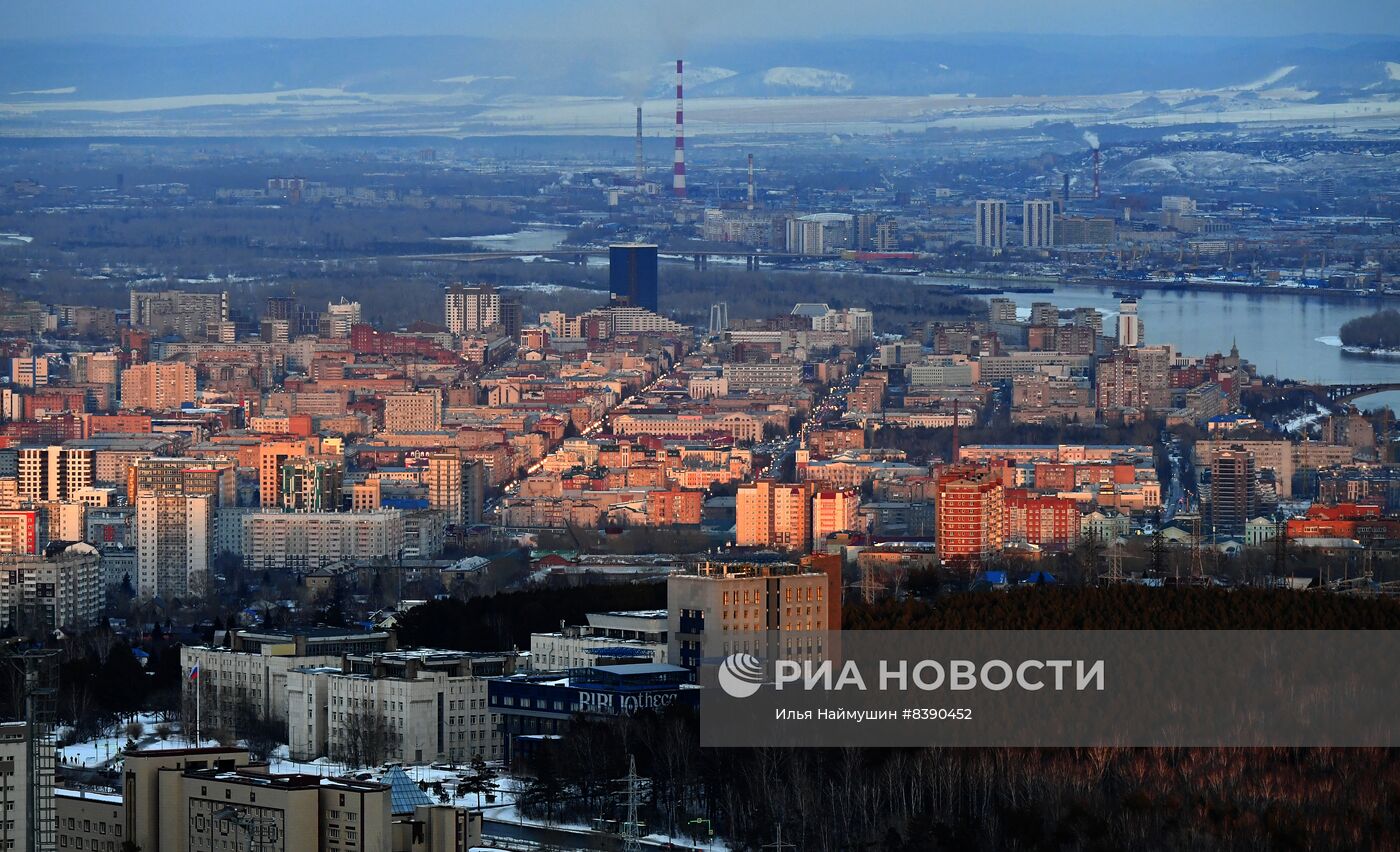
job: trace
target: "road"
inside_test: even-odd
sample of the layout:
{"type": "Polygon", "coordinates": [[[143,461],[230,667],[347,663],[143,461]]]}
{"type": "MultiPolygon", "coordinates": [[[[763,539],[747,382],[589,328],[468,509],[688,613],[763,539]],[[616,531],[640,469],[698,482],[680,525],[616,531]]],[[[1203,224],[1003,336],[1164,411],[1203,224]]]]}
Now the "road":
{"type": "MultiPolygon", "coordinates": [[[[483,821],[483,841],[496,838],[512,841],[521,841],[559,849],[582,850],[589,852],[620,852],[623,848],[623,838],[613,834],[604,834],[588,831],[575,831],[495,820],[488,818],[483,821]]],[[[643,849],[662,850],[685,850],[698,847],[671,845],[644,840],[639,843],[643,849]]]]}

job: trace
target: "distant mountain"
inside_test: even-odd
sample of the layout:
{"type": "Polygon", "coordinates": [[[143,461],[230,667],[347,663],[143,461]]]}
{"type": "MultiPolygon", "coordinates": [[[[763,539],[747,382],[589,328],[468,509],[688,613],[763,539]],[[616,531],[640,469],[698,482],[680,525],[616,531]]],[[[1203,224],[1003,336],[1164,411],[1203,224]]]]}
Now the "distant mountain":
{"type": "MultiPolygon", "coordinates": [[[[1146,113],[1160,108],[1146,93],[1185,89],[1246,91],[1285,86],[1324,94],[1400,95],[1400,39],[1343,38],[1285,39],[1028,37],[1008,35],[893,39],[746,40],[696,45],[686,58],[693,72],[686,84],[692,96],[891,95],[966,93],[987,97],[1017,95],[1082,95],[1142,91],[1146,99],[1137,108],[1146,113]]],[[[112,42],[0,41],[0,103],[51,102],[267,92],[285,89],[325,89],[365,95],[413,93],[486,99],[527,95],[628,96],[630,89],[665,98],[673,85],[671,65],[648,44],[633,51],[582,43],[508,41],[461,37],[345,39],[156,40],[112,42]]]]}

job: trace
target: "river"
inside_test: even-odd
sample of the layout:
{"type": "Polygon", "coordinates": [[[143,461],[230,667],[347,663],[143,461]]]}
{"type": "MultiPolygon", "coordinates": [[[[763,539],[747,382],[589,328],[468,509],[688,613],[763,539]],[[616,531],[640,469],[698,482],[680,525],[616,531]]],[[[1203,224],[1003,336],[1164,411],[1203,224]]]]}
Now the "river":
{"type": "MultiPolygon", "coordinates": [[[[1143,322],[1145,343],[1174,345],[1182,354],[1199,355],[1228,351],[1234,341],[1243,357],[1255,364],[1259,373],[1328,384],[1355,382],[1400,382],[1400,361],[1369,358],[1344,351],[1336,337],[1341,325],[1351,319],[1374,312],[1381,303],[1361,298],[1344,300],[1315,298],[1302,294],[1253,294],[1210,291],[1148,290],[1138,299],[1138,313],[1143,322]]],[[[1032,302],[1049,301],[1061,309],[1092,306],[1105,314],[1104,330],[1112,335],[1119,307],[1112,288],[1089,285],[1059,285],[1047,294],[1008,293],[1004,295],[1017,303],[1019,315],[1028,316],[1032,302]]],[[[975,286],[1025,286],[1024,282],[979,281],[975,286]]],[[[933,286],[968,282],[932,279],[933,286]]]]}

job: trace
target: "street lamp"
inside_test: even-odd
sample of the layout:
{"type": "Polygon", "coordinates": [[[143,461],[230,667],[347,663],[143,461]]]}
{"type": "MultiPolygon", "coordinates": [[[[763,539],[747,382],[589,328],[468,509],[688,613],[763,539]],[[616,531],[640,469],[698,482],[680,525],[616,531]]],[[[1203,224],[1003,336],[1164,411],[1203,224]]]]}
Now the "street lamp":
{"type": "Polygon", "coordinates": [[[697,825],[702,824],[705,826],[707,835],[706,846],[707,849],[712,848],[714,833],[712,822],[709,818],[698,818],[688,821],[687,825],[697,825]]]}

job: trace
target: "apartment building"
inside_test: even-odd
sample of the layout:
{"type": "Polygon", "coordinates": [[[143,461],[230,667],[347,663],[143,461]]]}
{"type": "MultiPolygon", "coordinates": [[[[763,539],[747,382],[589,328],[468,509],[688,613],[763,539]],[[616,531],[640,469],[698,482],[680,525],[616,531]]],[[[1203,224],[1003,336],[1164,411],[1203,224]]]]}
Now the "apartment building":
{"type": "Polygon", "coordinates": [[[286,512],[262,510],[241,514],[241,553],[244,565],[257,570],[285,569],[303,571],[326,567],[337,562],[371,563],[382,560],[392,564],[402,557],[404,545],[404,526],[403,511],[398,509],[382,509],[368,512],[286,512]]]}
{"type": "Polygon", "coordinates": [[[938,480],[936,503],[937,545],[940,559],[946,562],[960,560],[979,560],[1001,549],[1005,541],[1004,492],[1000,471],[978,466],[955,465],[946,468],[938,480]]]}
{"type": "Polygon", "coordinates": [[[414,763],[441,761],[465,762],[478,755],[491,761],[502,756],[498,722],[487,709],[487,679],[512,674],[521,660],[516,653],[487,654],[422,649],[345,655],[339,665],[294,667],[287,675],[288,737],[290,753],[297,759],[309,760],[321,757],[361,764],[393,760],[414,763]]]}
{"type": "Polygon", "coordinates": [[[709,563],[697,567],[692,573],[670,575],[667,582],[668,618],[668,660],[693,669],[702,663],[715,662],[733,653],[750,653],[765,659],[823,659],[827,631],[840,629],[841,610],[839,570],[825,571],[789,564],[739,564],[709,563]]]}
{"type": "Polygon", "coordinates": [[[244,721],[250,718],[285,722],[288,717],[287,675],[291,669],[304,666],[330,666],[338,664],[345,653],[361,654],[385,651],[394,648],[393,634],[385,631],[368,632],[334,628],[309,628],[290,631],[255,629],[239,630],[231,633],[228,646],[183,646],[181,652],[185,703],[192,704],[198,689],[202,708],[202,724],[206,732],[221,731],[236,737],[244,721]]]}
{"type": "Polygon", "coordinates": [[[427,432],[436,431],[442,428],[442,406],[441,395],[435,390],[388,393],[384,398],[384,432],[427,432]]]}
{"type": "Polygon", "coordinates": [[[0,629],[12,629],[22,633],[60,628],[91,629],[99,623],[105,597],[99,550],[84,542],[66,542],[53,544],[42,554],[0,554],[0,629]]]}
{"type": "Polygon", "coordinates": [[[180,362],[152,362],[125,368],[121,374],[121,408],[129,410],[165,411],[196,402],[198,398],[196,370],[188,364],[180,362]]]}
{"type": "Polygon", "coordinates": [[[739,487],[736,496],[736,545],[740,547],[769,547],[798,552],[810,551],[812,540],[812,497],[815,488],[810,482],[782,483],[771,480],[761,480],[739,487]]]}
{"type": "Polygon", "coordinates": [[[31,502],[73,502],[79,490],[92,487],[95,481],[96,453],[92,449],[59,446],[23,447],[18,450],[17,466],[19,498],[31,502]]]}

